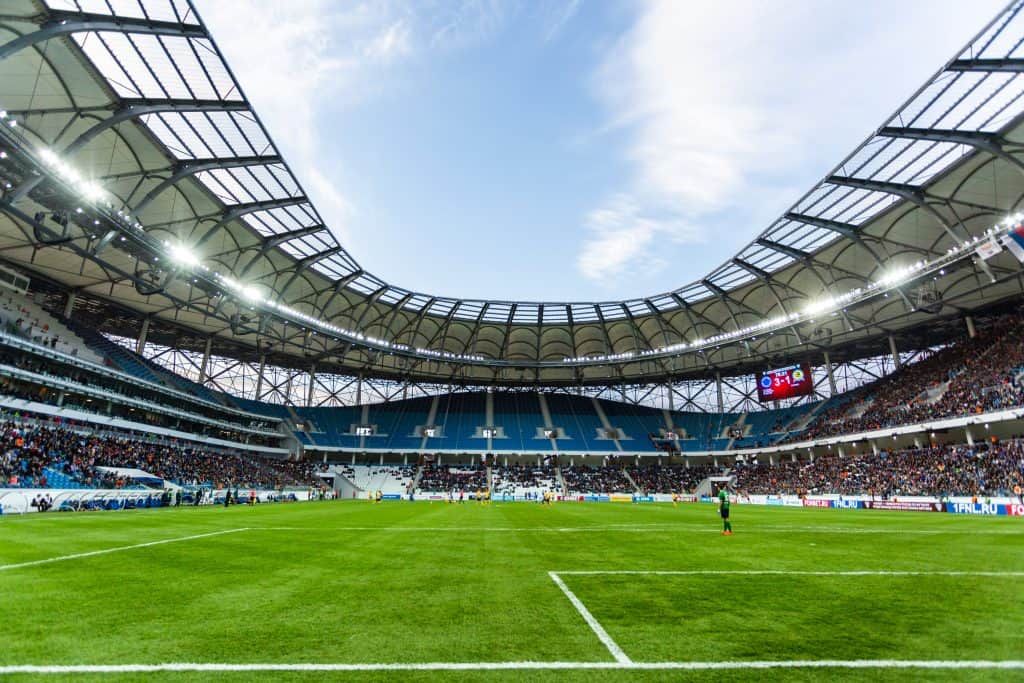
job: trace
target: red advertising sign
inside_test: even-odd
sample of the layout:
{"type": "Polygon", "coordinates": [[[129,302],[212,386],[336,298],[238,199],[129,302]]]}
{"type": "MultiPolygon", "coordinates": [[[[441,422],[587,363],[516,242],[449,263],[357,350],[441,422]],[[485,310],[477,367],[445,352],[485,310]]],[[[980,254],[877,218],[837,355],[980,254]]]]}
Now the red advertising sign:
{"type": "Polygon", "coordinates": [[[824,499],[812,499],[804,498],[802,501],[802,505],[805,507],[818,507],[827,508],[831,507],[831,501],[824,499]]]}
{"type": "Polygon", "coordinates": [[[1024,516],[1024,505],[1020,504],[1010,504],[1006,505],[1006,509],[1007,515],[1014,516],[1024,516]]]}

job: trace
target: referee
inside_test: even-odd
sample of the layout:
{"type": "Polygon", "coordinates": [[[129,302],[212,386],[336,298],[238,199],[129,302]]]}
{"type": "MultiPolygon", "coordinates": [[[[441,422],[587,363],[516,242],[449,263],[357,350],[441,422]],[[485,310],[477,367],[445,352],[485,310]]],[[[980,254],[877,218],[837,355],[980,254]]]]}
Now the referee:
{"type": "Polygon", "coordinates": [[[723,535],[732,536],[732,531],[731,524],[729,520],[730,504],[728,492],[724,485],[719,491],[718,497],[719,499],[719,509],[720,515],[723,521],[723,535]]]}

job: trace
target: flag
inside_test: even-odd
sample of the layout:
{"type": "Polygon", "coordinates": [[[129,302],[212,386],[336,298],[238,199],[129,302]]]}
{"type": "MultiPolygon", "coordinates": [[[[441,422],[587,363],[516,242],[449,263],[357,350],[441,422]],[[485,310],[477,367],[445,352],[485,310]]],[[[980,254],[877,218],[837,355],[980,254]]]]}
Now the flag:
{"type": "Polygon", "coordinates": [[[1003,242],[1007,249],[1012,252],[1019,261],[1024,262],[1024,225],[1018,225],[1003,237],[1003,242]]]}
{"type": "Polygon", "coordinates": [[[982,259],[987,260],[1003,251],[1003,247],[992,237],[981,242],[977,248],[976,252],[982,259]]]}

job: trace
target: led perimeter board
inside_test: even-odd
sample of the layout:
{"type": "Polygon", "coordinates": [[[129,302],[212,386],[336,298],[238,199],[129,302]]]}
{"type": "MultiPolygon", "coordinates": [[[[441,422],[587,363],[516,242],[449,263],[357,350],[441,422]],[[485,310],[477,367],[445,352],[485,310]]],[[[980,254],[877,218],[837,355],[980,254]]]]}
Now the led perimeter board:
{"type": "Polygon", "coordinates": [[[799,364],[759,373],[757,378],[758,400],[763,403],[799,396],[811,395],[813,391],[813,381],[810,368],[807,364],[799,364]]]}

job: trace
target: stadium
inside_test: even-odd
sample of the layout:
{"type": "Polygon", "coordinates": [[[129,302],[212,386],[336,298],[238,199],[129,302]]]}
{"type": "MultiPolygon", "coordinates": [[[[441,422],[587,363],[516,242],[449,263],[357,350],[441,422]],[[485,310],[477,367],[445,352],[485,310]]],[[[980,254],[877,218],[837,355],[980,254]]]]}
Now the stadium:
{"type": "Polygon", "coordinates": [[[307,195],[308,169],[290,165],[191,0],[0,0],[0,590],[4,627],[0,678],[198,680],[213,677],[603,680],[897,680],[1010,680],[1024,676],[1024,496],[1024,1],[964,30],[959,49],[883,121],[862,121],[869,136],[767,225],[743,226],[745,246],[689,284],[641,298],[587,302],[452,298],[397,286],[365,269],[307,195]]]}

